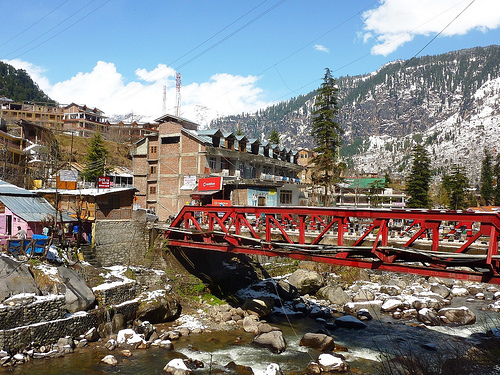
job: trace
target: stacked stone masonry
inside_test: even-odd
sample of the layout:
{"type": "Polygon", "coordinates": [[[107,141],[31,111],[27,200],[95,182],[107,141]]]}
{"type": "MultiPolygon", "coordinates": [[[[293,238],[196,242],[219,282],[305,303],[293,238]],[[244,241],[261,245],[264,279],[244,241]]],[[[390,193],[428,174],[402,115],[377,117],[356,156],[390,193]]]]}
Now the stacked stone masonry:
{"type": "Polygon", "coordinates": [[[0,349],[15,353],[29,347],[38,347],[55,343],[62,337],[70,336],[74,338],[84,334],[92,327],[98,327],[102,322],[110,321],[115,314],[123,314],[125,321],[131,321],[135,319],[139,304],[137,301],[124,302],[135,298],[140,288],[135,282],[100,291],[94,292],[101,307],[87,312],[78,313],[65,317],[67,313],[65,309],[65,298],[62,294],[53,298],[30,302],[18,303],[13,306],[6,305],[0,306],[0,349]],[[106,305],[100,303],[106,300],[106,305]]]}

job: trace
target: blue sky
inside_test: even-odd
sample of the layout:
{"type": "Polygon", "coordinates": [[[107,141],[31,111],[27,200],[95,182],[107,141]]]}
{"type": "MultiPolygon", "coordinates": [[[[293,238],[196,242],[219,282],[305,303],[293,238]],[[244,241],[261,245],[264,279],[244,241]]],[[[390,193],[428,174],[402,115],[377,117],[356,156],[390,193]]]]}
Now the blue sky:
{"type": "Polygon", "coordinates": [[[50,97],[64,104],[73,102],[99,108],[108,115],[133,113],[147,121],[159,117],[163,109],[163,90],[165,86],[167,113],[174,113],[176,100],[175,73],[180,71],[182,78],[181,99],[181,116],[204,125],[217,116],[246,112],[251,113],[270,104],[310,92],[319,86],[326,67],[331,69],[335,77],[368,73],[391,61],[410,58],[423,49],[419,56],[437,54],[459,49],[500,43],[500,0],[396,0],[374,1],[367,0],[339,1],[270,0],[222,1],[193,0],[175,1],[88,0],[14,1],[0,0],[2,19],[0,26],[0,59],[16,67],[25,69],[50,97]]]}

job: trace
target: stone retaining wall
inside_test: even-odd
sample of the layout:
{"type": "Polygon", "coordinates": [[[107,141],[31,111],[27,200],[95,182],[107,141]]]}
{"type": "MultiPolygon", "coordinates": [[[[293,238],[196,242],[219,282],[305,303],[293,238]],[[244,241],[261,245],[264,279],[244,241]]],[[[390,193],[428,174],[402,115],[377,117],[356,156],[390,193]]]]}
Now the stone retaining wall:
{"type": "Polygon", "coordinates": [[[123,302],[131,300],[137,297],[140,292],[140,285],[135,282],[129,282],[131,283],[123,284],[119,285],[112,288],[104,289],[98,289],[98,287],[93,289],[94,296],[98,302],[99,306],[116,305],[123,303],[123,302]]]}
{"type": "Polygon", "coordinates": [[[74,338],[86,333],[92,327],[98,327],[100,323],[110,320],[114,314],[123,314],[126,321],[131,321],[135,319],[138,306],[138,302],[132,302],[115,306],[110,310],[103,308],[98,309],[85,313],[75,314],[66,318],[53,320],[5,330],[0,330],[0,349],[15,353],[23,349],[32,347],[36,348],[45,345],[56,343],[62,337],[68,336],[74,338]]]}
{"type": "Polygon", "coordinates": [[[129,220],[107,220],[95,222],[95,256],[97,261],[104,267],[120,264],[127,265],[139,265],[144,258],[147,252],[149,243],[149,232],[145,222],[129,220]]]}
{"type": "Polygon", "coordinates": [[[67,312],[65,305],[66,301],[64,295],[54,295],[53,297],[45,299],[40,299],[36,300],[34,296],[27,300],[20,301],[12,305],[0,305],[0,330],[13,329],[11,328],[47,321],[63,318],[67,312]]]}

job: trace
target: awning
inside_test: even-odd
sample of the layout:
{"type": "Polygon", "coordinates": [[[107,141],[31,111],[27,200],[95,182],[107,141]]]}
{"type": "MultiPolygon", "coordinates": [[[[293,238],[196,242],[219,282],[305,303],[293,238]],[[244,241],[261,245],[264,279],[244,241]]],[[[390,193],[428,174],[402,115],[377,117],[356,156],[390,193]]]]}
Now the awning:
{"type": "Polygon", "coordinates": [[[196,182],[195,183],[191,183],[183,184],[180,189],[181,190],[192,190],[197,187],[195,186],[197,185],[196,182]]]}
{"type": "Polygon", "coordinates": [[[190,194],[192,196],[210,196],[220,191],[221,190],[208,190],[206,191],[195,191],[190,194]]]}

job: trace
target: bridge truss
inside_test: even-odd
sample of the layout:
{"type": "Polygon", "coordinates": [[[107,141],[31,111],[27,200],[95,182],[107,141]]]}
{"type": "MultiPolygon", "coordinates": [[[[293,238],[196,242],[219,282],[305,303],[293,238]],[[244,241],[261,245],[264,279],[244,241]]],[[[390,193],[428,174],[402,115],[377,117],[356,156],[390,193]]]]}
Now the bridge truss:
{"type": "Polygon", "coordinates": [[[169,246],[258,255],[288,257],[294,259],[381,270],[500,284],[500,258],[499,254],[500,214],[450,211],[394,209],[360,209],[317,207],[185,206],[169,226],[163,229],[169,246]]]}

